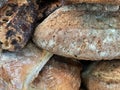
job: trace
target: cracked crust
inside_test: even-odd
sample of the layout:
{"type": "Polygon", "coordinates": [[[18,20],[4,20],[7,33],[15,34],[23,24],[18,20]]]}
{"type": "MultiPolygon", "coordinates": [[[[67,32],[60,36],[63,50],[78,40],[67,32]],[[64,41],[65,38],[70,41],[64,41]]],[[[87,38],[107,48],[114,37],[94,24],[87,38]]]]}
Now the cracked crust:
{"type": "Polygon", "coordinates": [[[85,85],[88,90],[119,90],[120,88],[120,62],[119,60],[115,60],[113,61],[104,61],[96,62],[90,65],[87,70],[83,72],[82,77],[85,85]]]}
{"type": "Polygon", "coordinates": [[[40,47],[49,51],[55,54],[62,55],[62,56],[74,58],[86,60],[102,60],[102,59],[106,60],[119,59],[120,57],[120,32],[120,11],[114,12],[100,12],[95,10],[88,11],[87,8],[84,7],[80,5],[69,5],[71,6],[66,6],[62,7],[54,12],[39,25],[38,26],[35,31],[34,38],[33,36],[33,41],[40,47]]]}
{"type": "Polygon", "coordinates": [[[0,13],[0,39],[1,37],[0,42],[1,45],[2,43],[2,49],[8,50],[11,51],[19,50],[25,46],[31,36],[31,34],[33,31],[35,21],[36,17],[36,12],[37,6],[38,5],[34,4],[34,0],[33,1],[31,0],[28,1],[26,0],[19,1],[15,0],[9,0],[7,4],[3,7],[0,9],[2,13],[0,13]]]}

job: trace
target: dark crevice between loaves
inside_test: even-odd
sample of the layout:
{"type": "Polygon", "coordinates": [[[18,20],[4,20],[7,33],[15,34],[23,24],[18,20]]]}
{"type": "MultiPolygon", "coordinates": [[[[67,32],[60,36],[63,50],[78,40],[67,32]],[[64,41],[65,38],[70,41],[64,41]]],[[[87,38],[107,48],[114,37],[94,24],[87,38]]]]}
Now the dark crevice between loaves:
{"type": "Polygon", "coordinates": [[[0,42],[0,58],[2,54],[2,42],[0,42]]]}
{"type": "Polygon", "coordinates": [[[39,9],[38,16],[37,25],[40,23],[53,12],[60,7],[61,7],[62,4],[61,3],[59,0],[37,0],[37,4],[39,5],[39,9]]]}
{"type": "MultiPolygon", "coordinates": [[[[95,62],[94,61],[90,61],[84,60],[86,61],[82,60],[80,61],[82,65],[82,69],[81,73],[84,73],[82,72],[86,71],[91,64],[95,62]]],[[[80,90],[88,90],[85,83],[84,82],[83,77],[82,79],[82,74],[81,75],[81,85],[80,90]]]]}

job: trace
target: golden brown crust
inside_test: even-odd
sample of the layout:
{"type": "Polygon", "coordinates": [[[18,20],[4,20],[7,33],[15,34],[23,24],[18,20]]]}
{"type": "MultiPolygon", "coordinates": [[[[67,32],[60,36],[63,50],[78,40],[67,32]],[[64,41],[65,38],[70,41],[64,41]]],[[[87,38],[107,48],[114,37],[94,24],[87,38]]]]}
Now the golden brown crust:
{"type": "Polygon", "coordinates": [[[37,77],[32,83],[30,88],[28,89],[31,90],[79,90],[81,82],[80,75],[81,68],[81,64],[77,62],[77,64],[73,64],[68,62],[68,63],[63,62],[66,61],[71,61],[71,59],[64,58],[56,56],[55,56],[51,58],[49,62],[48,62],[40,73],[37,77]]]}
{"type": "Polygon", "coordinates": [[[5,49],[11,51],[19,50],[25,46],[31,36],[31,34],[33,31],[34,25],[33,27],[36,17],[36,9],[37,7],[35,3],[34,4],[34,0],[28,0],[30,1],[24,0],[9,0],[9,1],[5,6],[0,9],[0,27],[1,25],[0,30],[0,44],[2,44],[2,49],[5,49]]]}
{"type": "Polygon", "coordinates": [[[28,44],[26,48],[22,50],[15,53],[7,52],[3,52],[0,57],[0,88],[4,88],[1,90],[27,90],[28,84],[37,76],[39,72],[49,59],[50,59],[51,55],[51,54],[43,50],[39,49],[35,46],[32,44],[28,44]]]}
{"type": "Polygon", "coordinates": [[[83,79],[83,80],[87,89],[90,90],[119,90],[120,86],[120,62],[119,60],[116,60],[112,61],[102,61],[91,64],[85,72],[84,71],[82,75],[83,79]]]}
{"type": "Polygon", "coordinates": [[[120,42],[120,11],[114,12],[101,12],[96,10],[92,10],[88,11],[85,5],[84,7],[81,5],[71,5],[69,6],[64,6],[57,10],[49,16],[37,27],[34,35],[33,40],[38,46],[49,51],[50,52],[67,57],[69,57],[86,60],[99,60],[106,59],[104,60],[119,59],[120,57],[120,42]]]}

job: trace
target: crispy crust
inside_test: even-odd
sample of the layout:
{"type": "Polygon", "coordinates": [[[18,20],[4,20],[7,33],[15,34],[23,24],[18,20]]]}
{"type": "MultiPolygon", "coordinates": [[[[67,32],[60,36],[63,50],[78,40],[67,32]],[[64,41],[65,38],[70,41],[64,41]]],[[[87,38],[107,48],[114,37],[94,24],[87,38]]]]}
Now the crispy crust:
{"type": "Polygon", "coordinates": [[[36,11],[37,7],[35,3],[34,4],[34,0],[32,1],[33,0],[26,1],[28,0],[19,0],[21,1],[13,0],[9,0],[9,1],[5,6],[1,8],[0,19],[0,26],[1,24],[0,31],[0,42],[2,45],[2,49],[5,49],[11,51],[19,50],[25,46],[31,36],[31,34],[33,31],[35,21],[36,17],[36,11]]]}
{"type": "Polygon", "coordinates": [[[34,35],[33,40],[38,46],[49,51],[50,52],[67,57],[78,58],[76,59],[93,60],[100,60],[105,59],[103,60],[119,59],[120,57],[120,32],[120,11],[114,12],[102,12],[94,10],[92,10],[88,11],[87,8],[80,5],[72,5],[68,6],[64,6],[57,10],[49,16],[37,27],[34,35]]]}
{"type": "Polygon", "coordinates": [[[81,68],[81,64],[79,62],[79,65],[77,61],[77,63],[75,63],[72,61],[71,60],[71,59],[55,56],[54,57],[53,56],[45,66],[42,71],[41,71],[37,77],[31,84],[29,90],[79,90],[81,82],[80,75],[81,68]],[[69,62],[66,63],[65,61],[69,61],[69,62]],[[70,63],[70,60],[72,62],[74,63],[70,63]]]}
{"type": "Polygon", "coordinates": [[[82,77],[85,85],[88,90],[119,90],[120,88],[120,61],[116,60],[112,61],[102,61],[91,64],[86,71],[83,72],[82,77]]]}

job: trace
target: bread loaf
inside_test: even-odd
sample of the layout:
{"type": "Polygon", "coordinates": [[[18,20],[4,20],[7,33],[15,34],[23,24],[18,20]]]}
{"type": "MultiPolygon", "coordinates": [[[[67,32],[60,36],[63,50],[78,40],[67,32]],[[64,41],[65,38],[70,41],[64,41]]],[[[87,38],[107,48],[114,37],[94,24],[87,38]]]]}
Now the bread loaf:
{"type": "Polygon", "coordinates": [[[5,51],[1,53],[0,60],[0,90],[28,90],[28,86],[31,81],[35,79],[34,78],[38,75],[42,68],[50,58],[53,55],[41,49],[39,49],[31,43],[26,46],[28,47],[24,47],[26,48],[22,50],[15,53],[7,52],[5,51]]]}
{"type": "Polygon", "coordinates": [[[90,65],[86,71],[84,73],[83,71],[82,77],[85,85],[87,89],[88,90],[120,90],[120,62],[119,60],[116,60],[112,61],[104,61],[96,62],[90,65]]]}
{"type": "Polygon", "coordinates": [[[24,47],[30,38],[31,36],[32,31],[33,33],[34,24],[37,16],[36,9],[37,11],[37,6],[34,0],[9,0],[5,6],[1,8],[0,9],[0,45],[3,47],[1,48],[6,50],[13,51],[19,50],[24,47]]]}
{"type": "Polygon", "coordinates": [[[80,77],[81,65],[79,62],[75,62],[74,60],[74,63],[71,59],[55,56],[53,57],[52,57],[42,70],[37,77],[29,86],[30,86],[28,90],[78,90],[80,89],[81,79],[80,77]]]}
{"type": "Polygon", "coordinates": [[[114,12],[102,12],[95,10],[89,10],[88,12],[87,8],[80,5],[71,5],[67,6],[64,6],[54,12],[40,24],[38,26],[35,31],[35,33],[33,37],[33,41],[40,47],[49,51],[50,52],[67,57],[75,58],[79,59],[90,60],[102,60],[102,59],[106,60],[119,59],[120,57],[120,32],[120,11],[114,12]]]}

